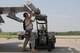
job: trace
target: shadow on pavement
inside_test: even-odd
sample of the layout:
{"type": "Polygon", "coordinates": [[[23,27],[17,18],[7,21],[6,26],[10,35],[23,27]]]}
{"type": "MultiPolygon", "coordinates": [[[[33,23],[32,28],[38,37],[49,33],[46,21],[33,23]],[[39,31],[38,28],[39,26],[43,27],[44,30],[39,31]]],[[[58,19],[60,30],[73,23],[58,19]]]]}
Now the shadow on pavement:
{"type": "Polygon", "coordinates": [[[13,43],[8,43],[0,44],[0,52],[21,52],[22,51],[22,47],[18,46],[19,45],[23,43],[21,42],[15,42],[13,43]]]}
{"type": "MultiPolygon", "coordinates": [[[[15,43],[10,43],[0,44],[0,52],[23,52],[22,49],[23,48],[17,45],[19,45],[23,43],[21,42],[13,42],[15,43]]],[[[74,48],[64,47],[56,47],[56,48],[52,50],[52,52],[49,52],[49,53],[53,53],[54,52],[55,53],[79,53],[80,51],[78,51],[74,48]]],[[[37,50],[36,53],[40,52],[44,52],[48,53],[48,50],[37,50]]],[[[25,52],[29,52],[31,51],[27,51],[25,52]]],[[[28,47],[27,49],[29,49],[28,47]]]]}

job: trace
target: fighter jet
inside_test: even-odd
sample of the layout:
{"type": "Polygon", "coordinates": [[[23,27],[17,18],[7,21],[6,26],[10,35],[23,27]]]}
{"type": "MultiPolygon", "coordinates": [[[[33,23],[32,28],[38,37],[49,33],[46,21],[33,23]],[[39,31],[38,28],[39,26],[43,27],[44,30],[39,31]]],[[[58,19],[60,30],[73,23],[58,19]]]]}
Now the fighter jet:
{"type": "Polygon", "coordinates": [[[36,8],[32,3],[28,2],[27,3],[27,4],[23,6],[19,7],[0,7],[0,23],[5,23],[5,22],[2,17],[1,14],[9,14],[5,16],[7,16],[7,17],[17,21],[19,22],[23,22],[23,20],[17,17],[16,14],[16,13],[23,12],[28,12],[28,13],[32,11],[35,11],[36,9],[36,8]]]}

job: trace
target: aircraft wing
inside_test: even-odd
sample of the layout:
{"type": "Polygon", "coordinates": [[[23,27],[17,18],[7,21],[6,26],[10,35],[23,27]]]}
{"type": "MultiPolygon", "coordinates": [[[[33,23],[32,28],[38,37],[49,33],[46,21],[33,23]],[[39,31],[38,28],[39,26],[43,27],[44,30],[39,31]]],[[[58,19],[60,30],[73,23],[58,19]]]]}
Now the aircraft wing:
{"type": "Polygon", "coordinates": [[[21,12],[26,12],[30,13],[31,11],[35,11],[36,9],[36,7],[31,3],[28,4],[21,7],[0,7],[0,14],[8,14],[8,16],[7,17],[17,21],[19,22],[23,22],[23,20],[15,16],[17,15],[14,14],[21,12]]]}
{"type": "Polygon", "coordinates": [[[0,7],[0,14],[2,14],[14,12],[14,13],[23,12],[25,11],[30,12],[30,9],[25,5],[21,7],[0,7]]]}
{"type": "MultiPolygon", "coordinates": [[[[17,21],[19,22],[23,22],[23,20],[15,16],[17,15],[14,14],[21,12],[26,12],[24,11],[30,12],[29,7],[28,9],[26,5],[22,6],[24,7],[0,7],[0,14],[8,14],[8,16],[7,17],[17,21]]],[[[0,17],[1,17],[1,16],[0,15],[0,17]]],[[[1,20],[1,22],[2,22],[2,21],[1,20]]]]}
{"type": "MultiPolygon", "coordinates": [[[[18,21],[18,22],[23,22],[23,20],[15,16],[12,16],[14,12],[14,15],[15,15],[15,13],[18,13],[18,12],[23,12],[23,7],[0,7],[0,14],[8,14],[8,16],[7,17],[12,19],[18,21]],[[8,16],[12,16],[12,17],[8,17],[8,16]],[[11,15],[10,14],[11,14],[11,15]]],[[[2,17],[0,16],[0,23],[5,23],[2,20],[3,20],[2,17]]]]}
{"type": "Polygon", "coordinates": [[[23,7],[0,7],[0,14],[4,14],[9,13],[12,11],[16,12],[15,13],[19,12],[23,12],[23,7]]]}

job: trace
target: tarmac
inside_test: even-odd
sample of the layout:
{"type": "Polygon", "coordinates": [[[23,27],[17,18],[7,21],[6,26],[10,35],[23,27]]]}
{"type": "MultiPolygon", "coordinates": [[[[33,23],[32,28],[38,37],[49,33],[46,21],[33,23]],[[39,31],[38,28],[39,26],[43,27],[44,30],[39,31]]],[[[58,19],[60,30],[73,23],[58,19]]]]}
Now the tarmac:
{"type": "Polygon", "coordinates": [[[28,50],[24,52],[22,50],[24,40],[18,40],[17,38],[9,39],[4,38],[0,38],[0,53],[80,53],[80,39],[63,39],[57,38],[56,40],[55,49],[54,49],[50,52],[47,51],[49,50],[35,50],[35,52],[33,52],[29,49],[29,45],[27,45],[26,49],[28,50]]]}

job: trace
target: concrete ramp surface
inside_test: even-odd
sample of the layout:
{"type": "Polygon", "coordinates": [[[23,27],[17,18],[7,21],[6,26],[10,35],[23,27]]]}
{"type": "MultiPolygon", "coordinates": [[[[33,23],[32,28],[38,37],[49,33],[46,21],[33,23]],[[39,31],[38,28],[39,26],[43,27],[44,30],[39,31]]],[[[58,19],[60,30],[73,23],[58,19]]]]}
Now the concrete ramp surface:
{"type": "MultiPolygon", "coordinates": [[[[49,52],[46,50],[35,50],[35,53],[80,53],[80,39],[75,39],[77,40],[73,39],[57,39],[56,44],[56,48],[51,51],[53,52],[49,52]]],[[[10,40],[2,38],[0,40],[0,53],[19,53],[17,52],[22,53],[27,53],[25,52],[30,53],[34,53],[32,52],[31,51],[28,46],[26,47],[27,51],[23,52],[22,50],[23,42],[25,40],[12,39],[8,39],[10,40]]]]}

